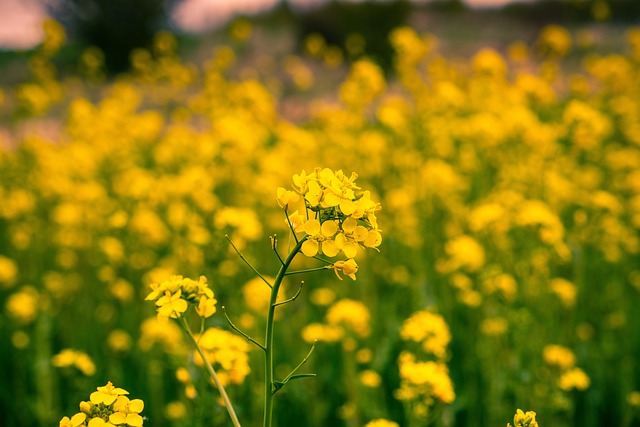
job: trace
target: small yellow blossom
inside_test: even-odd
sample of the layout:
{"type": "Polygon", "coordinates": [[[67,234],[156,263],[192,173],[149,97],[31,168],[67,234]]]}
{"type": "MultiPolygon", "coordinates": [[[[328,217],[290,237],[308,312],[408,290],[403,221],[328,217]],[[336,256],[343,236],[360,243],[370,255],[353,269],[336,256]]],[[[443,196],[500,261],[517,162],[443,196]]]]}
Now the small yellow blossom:
{"type": "Polygon", "coordinates": [[[568,391],[574,389],[580,390],[584,390],[588,388],[590,384],[590,380],[586,373],[579,368],[574,367],[562,374],[558,382],[558,386],[563,390],[568,391]]]}
{"type": "Polygon", "coordinates": [[[70,418],[66,416],[62,418],[59,424],[59,427],[77,427],[83,425],[83,424],[86,419],[86,414],[82,413],[77,413],[69,419],[70,418]]]}
{"type": "Polygon", "coordinates": [[[110,405],[115,402],[118,397],[119,396],[128,394],[128,392],[121,388],[114,387],[114,386],[110,381],[104,386],[98,387],[96,392],[91,393],[90,397],[91,403],[96,405],[102,403],[106,405],[110,405]]]}
{"type": "Polygon", "coordinates": [[[354,259],[349,259],[345,261],[338,261],[329,267],[335,271],[337,277],[342,280],[341,275],[340,277],[339,272],[342,272],[353,280],[357,280],[355,275],[358,270],[358,266],[354,259]]]}
{"type": "MultiPolygon", "coordinates": [[[[514,424],[513,427],[538,427],[538,423],[535,421],[536,413],[532,411],[523,412],[521,409],[518,408],[513,420],[514,424]]],[[[508,424],[508,427],[512,427],[511,424],[508,424]]]]}
{"type": "Polygon", "coordinates": [[[384,419],[377,419],[371,421],[367,423],[364,427],[399,427],[399,424],[395,422],[384,419]]]}

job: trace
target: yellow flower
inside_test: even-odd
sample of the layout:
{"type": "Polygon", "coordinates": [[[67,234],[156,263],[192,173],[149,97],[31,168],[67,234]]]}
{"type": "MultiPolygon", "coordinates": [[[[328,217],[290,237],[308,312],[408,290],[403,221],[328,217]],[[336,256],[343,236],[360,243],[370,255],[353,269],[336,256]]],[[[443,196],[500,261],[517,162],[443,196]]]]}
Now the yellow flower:
{"type": "Polygon", "coordinates": [[[317,219],[310,219],[304,223],[303,230],[309,237],[303,244],[301,249],[304,254],[309,257],[315,256],[318,252],[323,253],[328,256],[333,256],[337,255],[338,251],[332,238],[338,230],[338,225],[336,221],[331,220],[325,221],[321,224],[317,219]]]}
{"type": "Polygon", "coordinates": [[[126,396],[118,396],[113,406],[114,413],[109,416],[109,421],[112,423],[117,425],[122,424],[127,424],[132,427],[138,427],[143,425],[143,419],[139,414],[144,408],[144,402],[140,399],[129,400],[126,396]]]}
{"type": "Polygon", "coordinates": [[[77,427],[83,424],[86,418],[86,414],[82,413],[77,413],[69,419],[69,417],[65,416],[60,420],[59,427],[77,427]]]}
{"type": "Polygon", "coordinates": [[[552,366],[556,366],[564,370],[571,368],[575,365],[575,355],[569,348],[558,345],[546,345],[543,350],[543,357],[546,363],[552,366]]]}
{"type": "Polygon", "coordinates": [[[367,337],[370,333],[370,324],[371,318],[370,313],[366,306],[361,302],[349,299],[342,299],[330,307],[326,315],[328,325],[340,326],[355,333],[361,337],[367,337]]]}
{"type": "Polygon", "coordinates": [[[573,368],[563,374],[558,381],[558,386],[563,390],[568,391],[573,389],[584,390],[588,388],[590,383],[590,380],[586,373],[579,368],[573,368]]]}
{"type": "Polygon", "coordinates": [[[421,343],[425,351],[434,355],[439,358],[443,358],[446,354],[447,347],[451,339],[451,335],[447,324],[442,316],[423,310],[415,313],[405,320],[402,325],[400,331],[400,335],[403,340],[408,340],[421,343]]]}
{"type": "Polygon", "coordinates": [[[278,187],[277,192],[277,202],[281,208],[286,208],[291,204],[296,203],[299,199],[299,195],[293,191],[287,190],[282,187],[278,187]]]}
{"type": "Polygon", "coordinates": [[[345,261],[337,261],[332,265],[327,268],[333,269],[339,279],[342,280],[342,278],[339,273],[340,271],[355,281],[356,277],[355,275],[358,270],[358,265],[354,259],[349,259],[345,261]]]}
{"type": "MultiPolygon", "coordinates": [[[[517,409],[517,411],[514,417],[514,427],[538,427],[538,424],[535,419],[536,413],[532,411],[523,412],[521,409],[517,409]]],[[[511,424],[508,424],[508,427],[511,427],[511,424]]]]}
{"type": "Polygon", "coordinates": [[[378,419],[370,421],[363,427],[399,427],[399,424],[395,422],[386,420],[387,419],[378,419]]]}
{"type": "Polygon", "coordinates": [[[96,369],[95,365],[89,356],[83,352],[71,349],[64,349],[52,358],[52,365],[58,367],[67,367],[74,366],[85,375],[89,376],[94,374],[96,369]]]}
{"type": "Polygon", "coordinates": [[[203,318],[207,318],[212,316],[216,311],[216,306],[217,300],[213,298],[209,298],[203,295],[200,298],[196,311],[199,316],[203,318]]]}
{"type": "Polygon", "coordinates": [[[380,375],[376,372],[372,370],[363,370],[359,375],[360,382],[367,387],[374,388],[379,387],[382,381],[380,375]]]}
{"type": "Polygon", "coordinates": [[[115,425],[108,421],[106,421],[102,418],[98,417],[95,417],[88,421],[88,427],[115,427],[115,425]]]}
{"type": "Polygon", "coordinates": [[[90,398],[90,402],[96,405],[102,403],[106,405],[110,405],[115,402],[118,397],[119,396],[128,394],[128,392],[121,388],[114,387],[110,380],[106,385],[101,387],[97,387],[97,391],[91,393],[90,398]]]}
{"type": "Polygon", "coordinates": [[[180,298],[182,294],[181,288],[173,294],[169,291],[165,291],[165,294],[156,301],[156,305],[158,308],[158,319],[162,320],[164,319],[180,317],[181,313],[185,312],[188,307],[188,302],[180,298]]]}
{"type": "Polygon", "coordinates": [[[152,291],[147,295],[146,300],[154,300],[157,307],[157,315],[159,320],[166,320],[170,317],[177,318],[188,309],[189,304],[194,304],[196,313],[201,317],[206,318],[212,316],[216,311],[215,305],[217,301],[214,297],[214,293],[208,286],[206,277],[202,276],[197,281],[189,278],[184,278],[178,275],[173,275],[168,280],[158,283],[154,283],[150,285],[152,291]]]}

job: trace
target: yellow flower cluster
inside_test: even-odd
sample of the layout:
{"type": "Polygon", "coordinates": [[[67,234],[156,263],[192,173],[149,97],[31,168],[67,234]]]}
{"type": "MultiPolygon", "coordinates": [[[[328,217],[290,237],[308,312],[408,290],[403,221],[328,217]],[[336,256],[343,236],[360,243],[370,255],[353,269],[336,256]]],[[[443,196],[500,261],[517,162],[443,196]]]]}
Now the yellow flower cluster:
{"type": "Polygon", "coordinates": [[[157,307],[157,316],[159,320],[166,320],[170,318],[179,318],[188,308],[190,304],[194,306],[197,314],[203,318],[207,318],[213,315],[216,311],[216,305],[217,301],[214,297],[213,291],[208,287],[207,280],[203,275],[197,281],[177,275],[173,275],[167,280],[160,283],[154,283],[150,285],[152,291],[147,295],[146,300],[154,300],[157,307]]]}
{"type": "Polygon", "coordinates": [[[557,367],[560,375],[557,381],[557,385],[561,390],[568,391],[575,389],[580,390],[586,390],[589,386],[590,380],[587,374],[581,369],[575,366],[576,359],[574,353],[568,348],[558,345],[551,344],[544,347],[543,352],[543,357],[547,365],[557,367]]]}
{"type": "Polygon", "coordinates": [[[384,419],[377,419],[371,421],[367,423],[364,427],[399,427],[399,424],[395,422],[384,419]]]}
{"type": "Polygon", "coordinates": [[[408,352],[402,352],[399,358],[399,364],[401,383],[400,389],[396,393],[396,397],[400,400],[418,400],[426,406],[431,406],[435,401],[447,404],[452,403],[455,399],[455,394],[452,381],[451,381],[446,364],[441,362],[427,361],[425,362],[417,361],[414,355],[408,352]]]}
{"type": "MultiPolygon", "coordinates": [[[[208,361],[214,368],[222,385],[225,386],[229,384],[241,384],[244,380],[251,370],[249,364],[249,345],[244,338],[238,336],[230,332],[217,328],[208,328],[199,338],[199,345],[203,349],[208,361]]],[[[194,352],[194,357],[195,363],[202,367],[203,361],[199,353],[194,352]]]]}
{"type": "Polygon", "coordinates": [[[302,336],[305,341],[311,343],[315,341],[334,342],[340,341],[346,335],[361,338],[365,338],[369,336],[371,331],[371,315],[369,309],[361,302],[350,299],[341,299],[333,304],[328,310],[325,317],[327,323],[312,323],[306,326],[302,332],[302,336]]]}
{"type": "Polygon", "coordinates": [[[449,328],[443,317],[428,310],[421,310],[413,314],[402,323],[400,330],[400,337],[406,341],[419,343],[421,352],[425,353],[427,357],[434,360],[420,361],[411,351],[403,351],[398,358],[401,384],[395,395],[397,399],[410,403],[412,416],[421,419],[429,416],[430,410],[435,403],[450,404],[456,399],[454,389],[445,360],[447,356],[447,347],[451,339],[449,328]]]}
{"type": "Polygon", "coordinates": [[[349,177],[339,170],[317,168],[308,175],[304,170],[293,177],[294,192],[281,187],[277,188],[277,200],[279,205],[286,210],[298,201],[301,195],[304,202],[304,214],[295,211],[288,215],[288,219],[294,231],[305,233],[301,250],[307,257],[313,257],[320,253],[333,258],[341,253],[348,259],[336,262],[332,267],[340,279],[339,271],[354,280],[358,267],[354,259],[361,248],[377,248],[382,242],[381,232],[378,228],[376,213],[381,208],[379,203],[372,201],[370,192],[361,190],[355,183],[357,176],[354,172],[349,177]]]}
{"type": "Polygon", "coordinates": [[[74,367],[81,371],[85,375],[90,376],[94,374],[96,370],[96,366],[89,356],[84,352],[72,349],[65,349],[52,357],[52,365],[60,368],[67,367],[74,367]]]}
{"type": "Polygon", "coordinates": [[[131,400],[126,396],[128,392],[121,388],[116,387],[109,381],[105,386],[97,387],[97,391],[91,393],[89,401],[83,401],[79,404],[81,410],[70,418],[66,416],[61,419],[59,425],[61,427],[77,427],[81,426],[94,427],[108,427],[123,426],[138,427],[142,426],[144,420],[140,413],[144,408],[144,402],[140,399],[135,399],[131,400]]]}
{"type": "Polygon", "coordinates": [[[426,352],[435,356],[439,359],[443,359],[446,355],[447,347],[451,339],[451,335],[448,326],[443,317],[427,310],[422,310],[413,314],[403,322],[400,331],[400,335],[403,340],[416,342],[421,344],[422,349],[426,352]]]}
{"type": "Polygon", "coordinates": [[[536,413],[532,411],[523,412],[521,409],[517,409],[515,416],[514,414],[513,426],[508,422],[507,427],[538,427],[538,423],[536,421],[535,416],[536,418],[536,413]]]}

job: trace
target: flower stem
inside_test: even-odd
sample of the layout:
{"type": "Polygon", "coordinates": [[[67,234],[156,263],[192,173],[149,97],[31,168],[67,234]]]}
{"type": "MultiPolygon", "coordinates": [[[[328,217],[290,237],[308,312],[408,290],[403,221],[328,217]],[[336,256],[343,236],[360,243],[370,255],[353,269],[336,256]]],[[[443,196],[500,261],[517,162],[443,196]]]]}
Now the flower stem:
{"type": "Polygon", "coordinates": [[[180,321],[183,327],[191,339],[196,349],[200,355],[210,376],[218,390],[224,402],[225,406],[234,426],[235,427],[241,427],[240,423],[234,410],[231,402],[214,369],[207,359],[205,354],[198,341],[193,334],[187,320],[180,316],[180,321]]]}
{"type": "Polygon", "coordinates": [[[275,310],[277,305],[277,299],[280,286],[286,274],[288,268],[295,257],[300,251],[303,243],[307,238],[307,235],[297,242],[295,246],[288,255],[278,272],[272,287],[266,326],[265,337],[265,397],[263,427],[272,427],[273,402],[274,396],[274,373],[273,346],[274,326],[275,310]]]}

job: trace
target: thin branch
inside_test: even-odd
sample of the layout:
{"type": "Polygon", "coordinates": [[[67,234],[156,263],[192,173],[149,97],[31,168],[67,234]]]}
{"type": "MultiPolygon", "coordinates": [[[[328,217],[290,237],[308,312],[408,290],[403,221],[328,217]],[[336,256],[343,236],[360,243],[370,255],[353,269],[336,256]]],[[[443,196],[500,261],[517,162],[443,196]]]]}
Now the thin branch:
{"type": "Polygon", "coordinates": [[[288,272],[285,273],[285,276],[291,275],[304,273],[318,271],[327,269],[327,266],[322,266],[324,267],[318,267],[309,269],[299,270],[288,272]]]}
{"type": "Polygon", "coordinates": [[[203,349],[199,344],[199,340],[196,340],[185,318],[181,315],[178,319],[187,333],[197,350],[209,374],[220,394],[224,402],[224,405],[235,427],[239,427],[241,426],[231,402],[224,387],[220,381],[215,370],[209,362],[203,349]]]}
{"type": "Polygon", "coordinates": [[[262,275],[245,257],[239,250],[232,241],[228,235],[225,235],[225,236],[232,246],[233,248],[240,257],[256,274],[259,277],[271,288],[272,288],[272,286],[262,275]]]}
{"type": "Polygon", "coordinates": [[[281,301],[274,304],[274,308],[275,307],[291,302],[295,301],[300,294],[302,290],[304,283],[304,281],[302,281],[301,280],[300,285],[295,295],[292,297],[286,300],[281,301]]]}
{"type": "Polygon", "coordinates": [[[286,219],[292,234],[296,242],[296,244],[299,242],[292,224],[289,217],[287,209],[284,210],[286,218],[286,219]]]}
{"type": "Polygon", "coordinates": [[[280,255],[277,249],[277,237],[275,234],[272,236],[270,236],[272,247],[272,248],[279,260],[282,266],[283,264],[284,266],[284,261],[280,255]]]}
{"type": "Polygon", "coordinates": [[[264,351],[266,351],[266,348],[240,329],[236,327],[227,314],[224,306],[221,306],[222,310],[225,317],[227,321],[232,328],[246,339],[254,344],[260,348],[264,351]]]}
{"type": "Polygon", "coordinates": [[[300,368],[307,362],[314,350],[317,342],[315,339],[310,350],[303,360],[288,374],[282,382],[283,383],[284,383],[288,382],[295,373],[300,368]]]}

